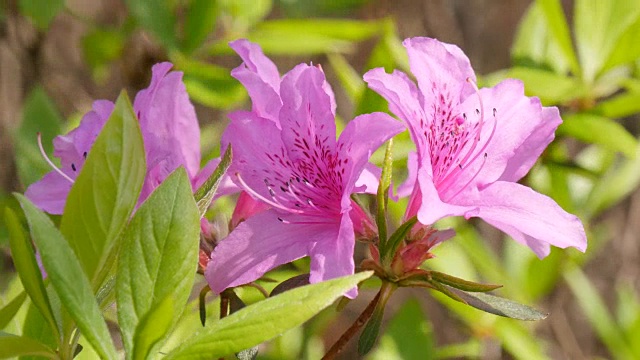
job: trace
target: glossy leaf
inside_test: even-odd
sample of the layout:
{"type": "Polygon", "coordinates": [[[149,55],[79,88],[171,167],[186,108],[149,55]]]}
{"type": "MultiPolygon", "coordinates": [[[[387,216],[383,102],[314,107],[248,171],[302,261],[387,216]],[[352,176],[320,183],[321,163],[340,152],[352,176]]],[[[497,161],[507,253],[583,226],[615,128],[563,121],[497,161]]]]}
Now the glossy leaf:
{"type": "Polygon", "coordinates": [[[22,195],[16,194],[28,220],[32,237],[37,247],[41,252],[41,258],[50,280],[64,307],[75,321],[79,329],[93,346],[103,359],[112,359],[116,357],[116,352],[109,331],[93,294],[92,288],[87,277],[83,271],[80,263],[64,237],[47,216],[22,195]]]}
{"type": "Polygon", "coordinates": [[[635,150],[638,144],[636,139],[620,124],[608,118],[584,113],[565,115],[563,118],[563,122],[558,129],[558,134],[568,135],[582,141],[601,145],[611,150],[624,153],[628,157],[635,157],[635,150]]]}
{"type": "Polygon", "coordinates": [[[212,202],[218,187],[222,179],[232,162],[232,146],[229,144],[220,162],[212,174],[197,190],[194,195],[201,218],[206,212],[212,202]]]}
{"type": "Polygon", "coordinates": [[[47,346],[33,339],[27,337],[10,334],[0,331],[0,359],[4,359],[27,355],[40,356],[47,358],[54,359],[58,358],[57,354],[47,346]]]}
{"type": "Polygon", "coordinates": [[[136,205],[145,175],[145,157],[143,142],[137,119],[126,93],[122,92],[110,117],[94,143],[85,163],[68,196],[60,228],[82,265],[84,272],[90,280],[95,290],[100,286],[110,268],[109,262],[113,260],[114,249],[118,239],[136,205]]]}
{"type": "Polygon", "coordinates": [[[573,48],[568,25],[561,4],[560,0],[537,0],[544,16],[552,38],[558,45],[562,55],[569,64],[572,72],[576,75],[580,74],[580,68],[573,48]]]}
{"type": "Polygon", "coordinates": [[[372,272],[368,271],[294,289],[251,305],[215,323],[189,339],[176,349],[167,355],[166,360],[185,359],[210,359],[232,354],[270,339],[282,333],[287,330],[298,326],[328,306],[347,291],[372,275],[372,272]]]}
{"type": "Polygon", "coordinates": [[[27,293],[24,291],[22,291],[10,301],[6,305],[0,309],[0,329],[4,329],[14,317],[20,309],[24,303],[27,297],[27,293]]]}
{"type": "Polygon", "coordinates": [[[9,238],[11,250],[12,259],[24,288],[33,303],[38,309],[47,321],[57,338],[59,327],[52,310],[43,281],[41,271],[37,263],[30,238],[26,236],[16,215],[10,208],[5,208],[5,220],[10,234],[9,238]]]}
{"type": "Polygon", "coordinates": [[[521,304],[511,300],[480,292],[466,292],[452,288],[452,292],[464,300],[469,305],[475,308],[492,314],[515,319],[533,321],[545,319],[548,315],[526,305],[521,304]]]}
{"type": "Polygon", "coordinates": [[[44,90],[40,87],[36,87],[29,95],[25,101],[23,111],[22,120],[18,129],[14,136],[16,163],[19,178],[24,185],[29,185],[35,182],[48,172],[52,170],[43,157],[38,146],[37,139],[37,134],[40,133],[42,137],[42,144],[44,149],[50,156],[53,148],[52,144],[52,140],[56,135],[60,133],[60,125],[62,122],[62,118],[55,106],[44,90]]]}
{"type": "Polygon", "coordinates": [[[118,311],[118,318],[124,344],[129,354],[146,354],[153,349],[144,347],[154,345],[174,325],[186,304],[196,273],[200,231],[199,222],[200,216],[191,191],[191,186],[187,175],[183,168],[179,168],[166,179],[162,183],[140,207],[123,235],[123,245],[118,262],[117,283],[116,288],[118,311]],[[165,333],[161,334],[146,326],[140,325],[144,320],[150,325],[154,320],[149,313],[162,317],[159,322],[163,324],[169,321],[168,326],[163,327],[165,333]],[[173,311],[170,320],[164,319],[166,315],[155,311],[157,307],[162,305],[166,298],[172,298],[173,311]],[[144,335],[137,334],[142,329],[151,333],[144,335]],[[134,339],[140,339],[141,343],[134,343],[134,339]]]}

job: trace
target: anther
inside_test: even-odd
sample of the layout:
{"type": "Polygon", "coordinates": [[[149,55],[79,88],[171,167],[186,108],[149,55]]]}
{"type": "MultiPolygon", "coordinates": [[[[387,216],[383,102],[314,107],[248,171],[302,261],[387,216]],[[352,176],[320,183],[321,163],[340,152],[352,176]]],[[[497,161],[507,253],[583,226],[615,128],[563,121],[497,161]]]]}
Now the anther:
{"type": "Polygon", "coordinates": [[[72,169],[75,173],[77,171],[76,167],[74,163],[72,163],[71,166],[72,169]]]}

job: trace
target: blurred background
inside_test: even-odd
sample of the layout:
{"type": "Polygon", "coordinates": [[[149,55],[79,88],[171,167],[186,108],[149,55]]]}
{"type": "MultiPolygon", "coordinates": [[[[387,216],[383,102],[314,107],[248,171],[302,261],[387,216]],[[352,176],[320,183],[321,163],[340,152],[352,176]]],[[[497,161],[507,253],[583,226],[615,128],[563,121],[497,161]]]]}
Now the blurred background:
{"type": "MultiPolygon", "coordinates": [[[[505,285],[496,293],[550,313],[548,319],[533,323],[501,318],[469,308],[426,290],[400,289],[390,301],[379,344],[366,359],[435,359],[458,358],[507,359],[640,359],[640,156],[639,137],[640,89],[640,0],[419,0],[0,0],[0,207],[16,207],[10,192],[22,192],[49,170],[37,147],[36,133],[41,131],[46,152],[52,153],[51,138],[74,128],[95,99],[114,99],[123,87],[131,96],[149,83],[151,64],[170,60],[181,72],[202,126],[203,162],[219,154],[218,139],[227,121],[225,113],[250,105],[244,88],[228,74],[240,61],[227,45],[228,41],[243,37],[259,43],[283,73],[299,62],[321,64],[337,96],[339,121],[346,121],[361,113],[387,109],[385,102],[364,85],[361,75],[373,66],[409,71],[401,39],[423,35],[459,45],[468,55],[482,85],[492,85],[509,76],[524,80],[528,96],[539,96],[545,106],[559,106],[564,120],[555,140],[523,182],[552,197],[568,211],[581,216],[590,238],[587,253],[556,249],[541,262],[532,253],[482,222],[449,221],[442,226],[455,226],[458,235],[435,250],[436,257],[424,266],[472,280],[505,285]]],[[[318,359],[358,315],[375,293],[366,291],[339,313],[332,307],[305,325],[261,347],[260,359],[318,359]]],[[[5,226],[0,220],[0,307],[4,307],[23,289],[12,265],[5,226]]],[[[396,142],[397,175],[402,178],[410,143],[406,135],[396,142]]],[[[213,220],[223,225],[229,218],[233,201],[223,198],[210,213],[213,220]]],[[[0,329],[20,335],[25,315],[20,314],[10,321],[0,321],[0,329]]],[[[198,326],[196,302],[180,327],[185,335],[198,326]]],[[[341,358],[357,358],[355,338],[341,358]]],[[[279,272],[290,275],[306,265],[303,261],[279,272]]],[[[392,206],[396,221],[400,219],[405,203],[392,206]]],[[[239,295],[249,302],[257,296],[248,289],[239,295]]],[[[79,355],[90,360],[90,349],[79,355]]]]}

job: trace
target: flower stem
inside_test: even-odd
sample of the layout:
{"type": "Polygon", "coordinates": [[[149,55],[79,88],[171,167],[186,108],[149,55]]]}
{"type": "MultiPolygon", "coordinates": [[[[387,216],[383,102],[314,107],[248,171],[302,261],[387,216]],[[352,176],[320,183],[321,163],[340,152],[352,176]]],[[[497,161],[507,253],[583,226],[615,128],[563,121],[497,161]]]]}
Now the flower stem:
{"type": "Polygon", "coordinates": [[[379,303],[381,298],[383,299],[383,303],[385,304],[393,291],[396,287],[395,285],[384,281],[380,290],[367,306],[365,309],[356,320],[332,346],[321,360],[332,360],[339,354],[354,335],[366,324],[373,314],[379,303]]]}

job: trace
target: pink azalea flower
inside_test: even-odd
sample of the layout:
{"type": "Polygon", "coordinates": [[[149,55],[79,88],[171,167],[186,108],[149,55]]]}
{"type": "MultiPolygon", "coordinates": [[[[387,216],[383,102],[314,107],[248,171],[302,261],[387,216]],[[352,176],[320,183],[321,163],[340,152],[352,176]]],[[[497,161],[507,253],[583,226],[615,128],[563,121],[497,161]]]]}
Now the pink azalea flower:
{"type": "MultiPolygon", "coordinates": [[[[334,95],[320,68],[303,64],[298,65],[281,79],[274,64],[263,55],[259,48],[243,39],[230,44],[244,60],[243,64],[232,72],[246,87],[253,100],[253,112],[239,111],[230,114],[231,122],[223,135],[223,147],[230,143],[233,147],[234,162],[230,171],[231,176],[235,175],[238,185],[255,199],[269,205],[269,210],[263,210],[241,222],[213,251],[205,275],[213,291],[219,293],[226,288],[252,282],[277,266],[308,255],[311,259],[310,283],[317,282],[354,273],[353,251],[355,239],[353,218],[361,222],[361,212],[353,211],[357,205],[349,198],[352,193],[363,190],[367,185],[357,187],[357,183],[373,151],[390,138],[403,130],[403,126],[386,114],[377,113],[360,116],[349,122],[337,141],[336,136],[334,95]]],[[[347,295],[354,298],[358,289],[353,289],[347,295]]]]}
{"type": "MultiPolygon", "coordinates": [[[[194,108],[190,102],[183,83],[181,72],[169,72],[173,64],[166,62],[154,65],[152,69],[152,79],[148,88],[138,92],[134,102],[134,109],[139,120],[146,154],[147,172],[139,200],[139,204],[174,170],[180,166],[184,166],[191,179],[194,189],[200,186],[214,170],[219,160],[213,160],[200,172],[200,131],[194,108]]],[[[29,186],[25,194],[31,201],[43,210],[52,214],[62,214],[68,194],[74,181],[77,177],[94,142],[113,110],[115,104],[106,100],[99,100],[93,103],[93,110],[83,116],[79,126],[63,136],[59,136],[54,139],[54,155],[60,159],[61,168],[50,172],[39,181],[29,186]]]]}
{"type": "Polygon", "coordinates": [[[409,57],[411,70],[418,82],[417,88],[405,73],[398,71],[388,74],[381,68],[371,70],[363,76],[369,86],[389,101],[389,109],[405,122],[416,145],[417,155],[415,163],[416,169],[410,169],[416,178],[409,204],[408,216],[417,215],[420,223],[429,225],[447,216],[479,217],[530,248],[541,258],[549,254],[551,245],[563,248],[571,246],[586,251],[586,238],[583,226],[577,217],[566,212],[550,198],[517,183],[529,170],[554,137],[554,132],[562,120],[556,107],[542,107],[538,98],[525,97],[521,81],[509,79],[492,88],[476,89],[475,76],[468,59],[458,47],[428,38],[411,38],[404,41],[409,57]]]}

